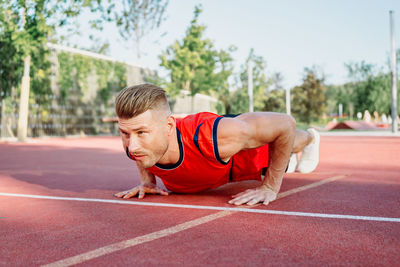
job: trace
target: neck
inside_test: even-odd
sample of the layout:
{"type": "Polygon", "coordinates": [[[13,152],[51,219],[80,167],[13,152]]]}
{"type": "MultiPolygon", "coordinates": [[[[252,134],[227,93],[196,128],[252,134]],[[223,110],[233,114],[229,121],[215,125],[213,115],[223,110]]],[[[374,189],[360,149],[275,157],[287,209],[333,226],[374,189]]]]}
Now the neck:
{"type": "Polygon", "coordinates": [[[177,163],[179,159],[180,155],[180,151],[179,146],[177,139],[177,130],[175,129],[169,137],[168,141],[169,143],[166,153],[163,156],[157,163],[164,165],[168,165],[177,163]]]}

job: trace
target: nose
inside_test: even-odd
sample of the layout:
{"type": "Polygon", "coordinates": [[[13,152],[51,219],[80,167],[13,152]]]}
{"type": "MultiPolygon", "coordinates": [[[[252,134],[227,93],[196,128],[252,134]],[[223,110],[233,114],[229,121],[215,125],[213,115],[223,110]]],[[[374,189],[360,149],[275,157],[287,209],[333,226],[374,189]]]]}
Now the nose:
{"type": "Polygon", "coordinates": [[[128,145],[130,153],[132,153],[132,154],[139,150],[140,150],[140,146],[138,141],[132,134],[129,139],[129,143],[128,145]]]}

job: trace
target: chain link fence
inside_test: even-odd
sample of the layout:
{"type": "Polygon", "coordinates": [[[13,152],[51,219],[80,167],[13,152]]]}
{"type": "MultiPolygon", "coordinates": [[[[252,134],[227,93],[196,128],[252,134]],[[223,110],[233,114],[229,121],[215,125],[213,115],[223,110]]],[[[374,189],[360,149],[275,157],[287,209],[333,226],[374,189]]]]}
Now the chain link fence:
{"type": "MultiPolygon", "coordinates": [[[[28,137],[57,136],[90,135],[118,135],[118,130],[116,124],[111,120],[107,120],[107,118],[115,117],[115,115],[113,103],[103,104],[105,103],[83,103],[76,99],[72,98],[64,100],[55,95],[48,95],[44,96],[36,97],[30,99],[29,107],[28,126],[28,137]]],[[[19,100],[8,96],[2,96],[0,103],[0,120],[1,138],[13,138],[17,136],[19,100]]]]}

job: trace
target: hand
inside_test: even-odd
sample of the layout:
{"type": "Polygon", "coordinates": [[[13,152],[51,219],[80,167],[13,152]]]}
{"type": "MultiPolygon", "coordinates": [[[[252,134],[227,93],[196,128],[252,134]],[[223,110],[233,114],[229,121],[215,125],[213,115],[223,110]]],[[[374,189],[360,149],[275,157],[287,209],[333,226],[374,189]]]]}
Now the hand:
{"type": "Polygon", "coordinates": [[[263,184],[262,186],[258,187],[254,189],[249,189],[236,195],[232,196],[233,199],[229,201],[229,204],[240,205],[245,204],[250,205],[254,205],[262,201],[264,205],[268,205],[270,201],[274,201],[277,197],[277,193],[272,190],[263,184]]]}
{"type": "Polygon", "coordinates": [[[165,197],[169,193],[165,191],[159,187],[155,184],[151,183],[144,183],[129,190],[121,192],[115,194],[113,195],[119,198],[129,199],[137,195],[139,199],[142,199],[146,193],[157,194],[164,195],[165,197]]]}

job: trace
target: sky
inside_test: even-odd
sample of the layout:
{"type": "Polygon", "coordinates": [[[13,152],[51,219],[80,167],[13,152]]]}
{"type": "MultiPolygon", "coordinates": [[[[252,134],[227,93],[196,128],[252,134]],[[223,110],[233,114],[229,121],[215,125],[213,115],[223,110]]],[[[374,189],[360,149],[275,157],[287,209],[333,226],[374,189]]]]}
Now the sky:
{"type": "MultiPolygon", "coordinates": [[[[213,41],[217,49],[226,49],[233,44],[238,49],[233,54],[236,72],[245,61],[252,47],[256,55],[264,57],[267,64],[266,74],[270,75],[279,71],[284,77],[283,85],[290,88],[301,84],[305,67],[318,66],[324,71],[327,84],[340,84],[348,81],[345,63],[358,62],[363,61],[381,66],[386,66],[390,51],[390,34],[389,11],[393,9],[395,16],[395,28],[396,48],[400,47],[400,0],[284,0],[250,0],[246,1],[234,0],[206,0],[202,1],[186,0],[170,0],[167,10],[167,17],[159,29],[155,30],[146,36],[142,43],[143,56],[141,62],[143,66],[160,71],[158,55],[176,40],[182,40],[193,16],[194,6],[200,3],[204,9],[198,21],[207,27],[204,35],[213,41]]],[[[102,41],[108,41],[110,45],[109,55],[119,60],[137,64],[134,42],[122,41],[114,25],[106,25],[103,31],[97,34],[102,41]]],[[[90,47],[84,37],[91,31],[84,18],[80,18],[80,25],[85,35],[69,40],[80,47],[90,47]]]]}

